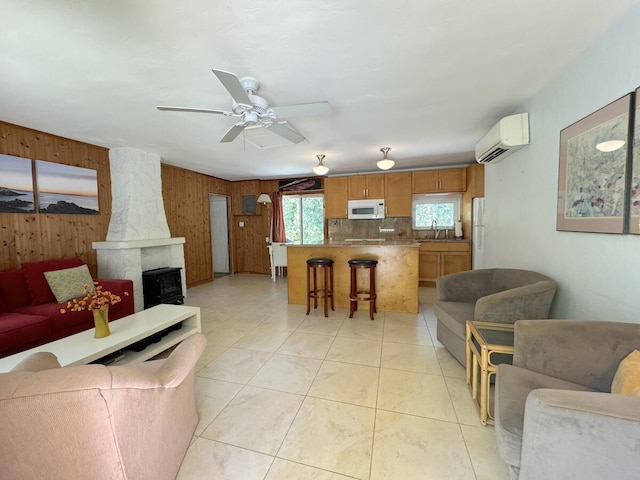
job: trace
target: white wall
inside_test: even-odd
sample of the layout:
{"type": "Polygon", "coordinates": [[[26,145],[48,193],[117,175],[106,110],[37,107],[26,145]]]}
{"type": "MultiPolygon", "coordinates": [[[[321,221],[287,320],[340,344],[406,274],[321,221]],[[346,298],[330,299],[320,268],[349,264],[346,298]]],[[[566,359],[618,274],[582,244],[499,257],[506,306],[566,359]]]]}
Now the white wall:
{"type": "Polygon", "coordinates": [[[486,266],[522,268],[534,270],[547,274],[560,284],[552,312],[553,318],[595,319],[640,322],[640,236],[565,232],[556,231],[559,132],[564,128],[640,86],[640,5],[637,5],[570,64],[528,103],[515,113],[528,111],[530,115],[531,144],[498,163],[487,165],[485,171],[486,219],[486,266]]]}

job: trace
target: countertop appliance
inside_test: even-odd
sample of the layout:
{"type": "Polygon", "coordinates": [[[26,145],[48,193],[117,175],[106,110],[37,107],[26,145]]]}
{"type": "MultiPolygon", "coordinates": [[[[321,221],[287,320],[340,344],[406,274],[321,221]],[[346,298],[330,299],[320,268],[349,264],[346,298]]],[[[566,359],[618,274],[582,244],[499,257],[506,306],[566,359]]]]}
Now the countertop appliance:
{"type": "Polygon", "coordinates": [[[472,209],[472,269],[480,269],[484,268],[484,229],[485,199],[482,197],[473,198],[472,209]]]}
{"type": "Polygon", "coordinates": [[[385,199],[366,199],[364,200],[348,200],[348,219],[385,219],[385,199]]]}

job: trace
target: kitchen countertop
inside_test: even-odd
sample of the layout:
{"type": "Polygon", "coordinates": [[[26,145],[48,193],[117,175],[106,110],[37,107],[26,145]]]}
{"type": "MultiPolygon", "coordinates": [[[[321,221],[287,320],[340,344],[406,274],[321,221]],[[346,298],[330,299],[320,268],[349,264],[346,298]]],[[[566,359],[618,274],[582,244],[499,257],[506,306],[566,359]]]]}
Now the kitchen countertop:
{"type": "Polygon", "coordinates": [[[292,247],[314,247],[312,246],[325,247],[374,246],[405,246],[414,247],[418,246],[422,243],[470,243],[471,239],[462,239],[458,240],[454,239],[412,239],[394,240],[372,239],[350,239],[348,240],[327,240],[323,243],[319,244],[286,244],[283,246],[292,247]]]}
{"type": "Polygon", "coordinates": [[[361,239],[357,240],[348,240],[332,241],[330,240],[320,244],[286,244],[287,247],[351,247],[374,246],[389,246],[419,247],[419,243],[415,240],[372,240],[361,239]]]}
{"type": "Polygon", "coordinates": [[[419,239],[418,240],[414,240],[420,243],[470,243],[472,239],[419,239]]]}

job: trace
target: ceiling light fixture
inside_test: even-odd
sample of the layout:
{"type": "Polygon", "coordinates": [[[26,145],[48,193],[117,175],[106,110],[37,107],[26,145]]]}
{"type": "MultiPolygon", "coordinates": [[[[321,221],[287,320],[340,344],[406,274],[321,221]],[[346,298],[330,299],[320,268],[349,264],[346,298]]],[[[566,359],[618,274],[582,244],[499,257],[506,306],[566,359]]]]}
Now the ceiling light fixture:
{"type": "Polygon", "coordinates": [[[596,145],[596,147],[599,151],[606,152],[612,152],[621,148],[625,145],[626,142],[622,140],[611,140],[609,141],[602,142],[596,145]]]}
{"type": "Polygon", "coordinates": [[[387,154],[390,149],[389,147],[384,147],[379,150],[383,153],[384,157],[383,159],[377,162],[377,167],[383,170],[388,170],[392,168],[395,164],[395,161],[387,158],[387,154]]]}
{"type": "Polygon", "coordinates": [[[318,158],[319,162],[314,168],[313,166],[313,172],[318,175],[324,175],[329,172],[329,168],[323,164],[323,160],[326,156],[323,154],[319,154],[315,156],[318,158]]]}

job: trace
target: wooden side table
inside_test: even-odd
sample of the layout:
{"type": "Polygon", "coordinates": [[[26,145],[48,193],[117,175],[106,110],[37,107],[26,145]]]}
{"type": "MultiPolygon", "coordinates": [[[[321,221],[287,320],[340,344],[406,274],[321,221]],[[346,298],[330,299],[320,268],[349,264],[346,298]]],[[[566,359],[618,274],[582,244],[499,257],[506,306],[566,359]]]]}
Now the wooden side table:
{"type": "Polygon", "coordinates": [[[480,420],[483,425],[494,424],[494,418],[490,395],[491,380],[495,377],[497,370],[497,365],[501,363],[511,363],[513,355],[514,333],[514,324],[509,324],[475,321],[466,321],[466,383],[476,404],[479,408],[480,420]]]}

